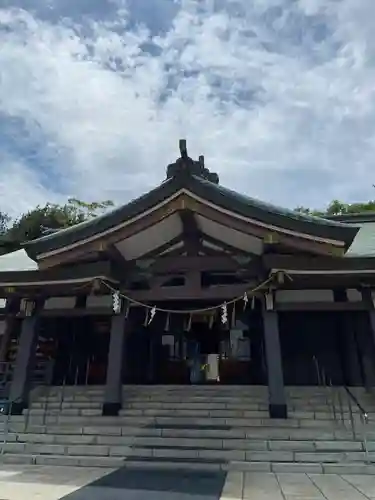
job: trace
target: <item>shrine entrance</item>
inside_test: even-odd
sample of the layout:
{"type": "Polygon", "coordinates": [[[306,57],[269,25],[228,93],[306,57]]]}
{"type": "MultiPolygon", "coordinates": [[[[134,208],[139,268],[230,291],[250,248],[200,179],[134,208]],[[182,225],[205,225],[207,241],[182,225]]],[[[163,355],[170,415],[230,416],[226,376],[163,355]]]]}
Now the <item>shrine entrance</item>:
{"type": "Polygon", "coordinates": [[[110,316],[85,316],[83,317],[59,317],[43,318],[40,325],[39,343],[49,341],[51,345],[48,359],[53,361],[54,366],[52,381],[53,385],[100,385],[105,384],[110,333],[110,316]]]}
{"type": "Polygon", "coordinates": [[[132,316],[132,328],[127,336],[122,380],[124,384],[155,384],[186,385],[202,384],[267,385],[267,373],[264,344],[263,325],[261,311],[257,309],[238,315],[242,320],[233,318],[224,326],[218,316],[214,318],[210,314],[193,316],[177,315],[168,319],[165,315],[159,314],[151,325],[145,325],[143,316],[134,312],[132,316]]]}

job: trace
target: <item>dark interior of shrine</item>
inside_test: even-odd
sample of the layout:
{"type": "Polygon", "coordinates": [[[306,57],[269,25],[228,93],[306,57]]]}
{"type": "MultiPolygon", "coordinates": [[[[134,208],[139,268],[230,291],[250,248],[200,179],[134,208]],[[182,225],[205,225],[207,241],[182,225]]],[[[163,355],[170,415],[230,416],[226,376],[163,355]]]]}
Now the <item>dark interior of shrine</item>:
{"type": "MultiPolygon", "coordinates": [[[[230,351],[230,325],[224,328],[219,319],[213,323],[199,318],[186,327],[186,317],[169,318],[160,314],[152,325],[146,325],[139,311],[133,315],[132,325],[126,336],[122,381],[126,384],[191,384],[192,360],[196,359],[203,366],[208,355],[217,354],[220,376],[215,383],[267,385],[266,356],[261,312],[257,306],[253,311],[249,309],[243,319],[247,327],[243,332],[243,339],[249,339],[250,356],[246,359],[236,359],[230,351]],[[169,343],[164,342],[165,337],[169,337],[169,343]]],[[[326,383],[334,385],[367,386],[375,383],[371,378],[373,371],[370,366],[375,355],[368,315],[363,311],[290,311],[278,313],[280,341],[285,385],[317,385],[322,383],[323,371],[326,383]]],[[[111,316],[86,316],[78,317],[45,317],[40,319],[38,342],[36,353],[36,365],[53,359],[54,365],[52,384],[57,385],[68,385],[105,384],[111,323],[111,316]]],[[[9,342],[6,360],[11,362],[15,355],[20,331],[20,322],[16,322],[9,342]]]]}

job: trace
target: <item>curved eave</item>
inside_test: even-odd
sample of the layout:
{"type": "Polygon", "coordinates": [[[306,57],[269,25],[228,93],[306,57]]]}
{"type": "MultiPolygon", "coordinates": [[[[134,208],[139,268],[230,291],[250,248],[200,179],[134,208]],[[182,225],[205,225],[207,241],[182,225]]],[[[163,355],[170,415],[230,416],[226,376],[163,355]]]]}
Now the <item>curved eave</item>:
{"type": "Polygon", "coordinates": [[[262,259],[263,264],[269,271],[274,272],[282,270],[290,274],[307,275],[352,274],[375,274],[375,257],[353,257],[349,258],[331,257],[322,257],[316,258],[285,255],[265,255],[262,259]]]}
{"type": "Polygon", "coordinates": [[[337,221],[344,223],[353,224],[359,224],[364,223],[375,222],[375,212],[371,211],[367,212],[348,214],[344,214],[328,216],[327,218],[328,220],[337,221]]]}
{"type": "Polygon", "coordinates": [[[54,251],[93,237],[143,215],[181,190],[185,190],[218,207],[246,218],[277,228],[284,228],[290,231],[332,241],[346,250],[348,249],[360,228],[352,225],[297,213],[269,205],[247,197],[225,188],[193,176],[188,176],[170,179],[144,195],[117,209],[97,218],[23,244],[30,257],[34,259],[39,255],[54,251]]]}
{"type": "Polygon", "coordinates": [[[302,214],[270,205],[234,192],[224,187],[215,185],[207,181],[194,178],[192,181],[192,191],[196,194],[228,210],[273,226],[288,229],[293,231],[343,243],[345,250],[349,248],[353,241],[360,227],[352,224],[347,224],[309,215],[302,214]]]}
{"type": "Polygon", "coordinates": [[[78,242],[104,232],[121,224],[128,220],[132,219],[151,209],[165,199],[171,196],[177,191],[181,189],[181,185],[172,178],[158,186],[154,189],[122,206],[103,215],[60,231],[50,234],[29,242],[25,242],[23,245],[27,253],[32,259],[36,259],[39,254],[55,250],[78,242]]]}
{"type": "Polygon", "coordinates": [[[109,261],[100,261],[94,263],[82,265],[74,268],[73,272],[71,268],[62,269],[44,270],[0,271],[0,289],[9,287],[17,289],[30,287],[50,285],[51,286],[63,286],[61,285],[73,286],[85,283],[89,283],[98,278],[112,282],[117,281],[112,278],[111,265],[109,261]]]}

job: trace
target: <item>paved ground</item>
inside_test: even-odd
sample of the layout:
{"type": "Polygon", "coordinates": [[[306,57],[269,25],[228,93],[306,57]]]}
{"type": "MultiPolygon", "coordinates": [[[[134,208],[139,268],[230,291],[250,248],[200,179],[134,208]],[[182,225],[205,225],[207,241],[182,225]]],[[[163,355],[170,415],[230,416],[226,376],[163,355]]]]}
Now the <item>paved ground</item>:
{"type": "Polygon", "coordinates": [[[112,470],[59,467],[33,467],[3,466],[0,471],[0,500],[100,500],[104,499],[109,500],[173,500],[364,500],[375,499],[375,477],[371,476],[302,474],[232,473],[163,472],[130,471],[126,469],[112,470]]]}

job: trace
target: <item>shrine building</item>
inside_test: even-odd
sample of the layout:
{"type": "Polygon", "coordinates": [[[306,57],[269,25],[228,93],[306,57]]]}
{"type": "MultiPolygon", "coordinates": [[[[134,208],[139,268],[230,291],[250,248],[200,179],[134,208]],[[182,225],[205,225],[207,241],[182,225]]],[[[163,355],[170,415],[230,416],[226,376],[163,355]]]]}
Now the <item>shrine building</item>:
{"type": "Polygon", "coordinates": [[[27,407],[30,388],[40,385],[104,385],[103,415],[117,415],[121,406],[124,386],[152,384],[166,385],[205,384],[268,385],[270,417],[287,418],[286,386],[327,384],[370,387],[375,384],[375,214],[330,217],[326,219],[279,208],[220,186],[218,175],[206,169],[202,155],[196,162],[188,156],[185,141],[180,141],[180,159],[168,166],[165,180],[152,190],[124,205],[96,218],[24,243],[22,249],[0,257],[0,295],[2,302],[0,325],[0,377],[3,396],[12,402],[12,411],[19,414],[27,407]],[[328,380],[321,381],[319,367],[324,367],[328,380]]]}

